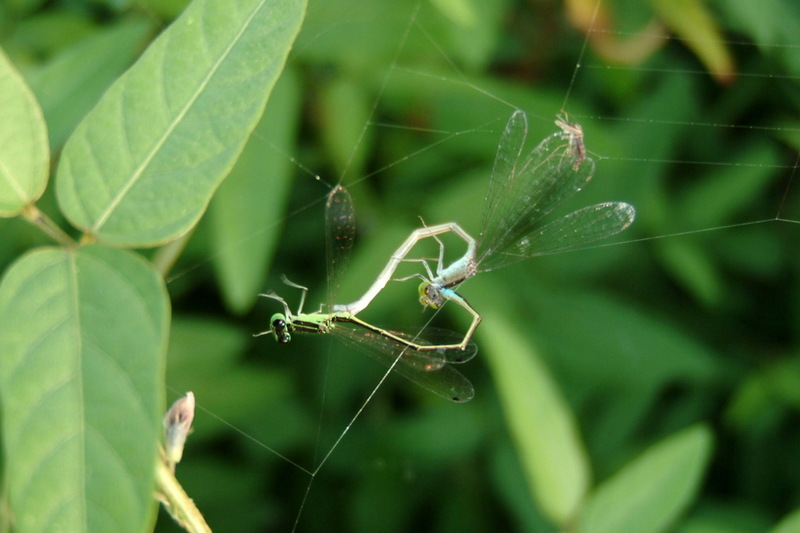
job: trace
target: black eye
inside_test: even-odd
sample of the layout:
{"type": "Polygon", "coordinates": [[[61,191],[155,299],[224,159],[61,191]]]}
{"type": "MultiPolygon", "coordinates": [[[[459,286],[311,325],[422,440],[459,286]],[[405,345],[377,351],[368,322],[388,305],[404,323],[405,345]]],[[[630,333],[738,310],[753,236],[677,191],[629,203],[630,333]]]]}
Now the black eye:
{"type": "Polygon", "coordinates": [[[291,342],[291,336],[287,329],[287,326],[285,320],[281,318],[278,318],[272,321],[272,330],[274,334],[276,339],[279,343],[284,344],[291,342]]]}

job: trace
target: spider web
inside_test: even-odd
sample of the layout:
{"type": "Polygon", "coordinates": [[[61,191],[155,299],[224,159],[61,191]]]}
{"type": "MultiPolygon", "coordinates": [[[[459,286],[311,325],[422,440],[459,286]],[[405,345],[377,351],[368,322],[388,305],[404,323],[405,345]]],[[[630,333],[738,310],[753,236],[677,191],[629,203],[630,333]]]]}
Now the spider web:
{"type": "MultiPolygon", "coordinates": [[[[245,318],[207,319],[197,315],[223,306],[218,298],[200,292],[225,253],[256,246],[275,247],[263,289],[277,289],[293,307],[300,296],[280,284],[280,274],[311,288],[306,311],[326,302],[323,203],[330,187],[341,182],[354,194],[360,235],[339,301],[348,301],[366,288],[402,239],[415,227],[455,220],[478,235],[482,202],[498,137],[514,108],[524,109],[529,116],[528,149],[557,129],[552,122],[561,110],[583,126],[587,152],[598,163],[594,179],[567,208],[609,200],[626,201],[637,207],[635,226],[609,244],[523,263],[478,277],[461,290],[480,311],[491,294],[521,318],[515,327],[530,327],[556,380],[578,412],[589,450],[602,457],[604,443],[594,434],[625,434],[610,420],[615,401],[606,399],[592,418],[591,403],[623,379],[611,374],[641,370],[642,339],[625,327],[603,332],[591,320],[610,301],[623,324],[642,325],[631,309],[661,317],[684,315],[675,325],[690,356],[676,356],[650,390],[651,404],[670,383],[690,388],[708,379],[714,355],[755,345],[769,324],[767,346],[788,352],[787,306],[767,307],[779,289],[766,280],[787,267],[786,246],[797,242],[798,201],[794,178],[798,161],[798,130],[789,96],[757,117],[736,106],[755,90],[787,91],[798,83],[786,58],[800,45],[775,41],[759,48],[747,40],[719,39],[737,61],[736,83],[718,84],[688,51],[701,44],[661,34],[662,46],[643,65],[614,66],[596,50],[640,35],[608,24],[602,15],[615,4],[592,2],[585,35],[566,24],[560,3],[549,11],[523,13],[499,27],[546,28],[536,17],[552,17],[560,26],[548,36],[531,32],[530,50],[520,55],[499,35],[471,35],[428,3],[374,8],[329,2],[309,7],[309,17],[287,66],[303,79],[304,123],[299,143],[286,145],[258,129],[251,142],[291,168],[295,176],[276,212],[268,211],[265,225],[249,228],[240,237],[190,249],[170,280],[170,291],[181,296],[176,306],[175,345],[196,347],[184,358],[199,367],[189,380],[171,373],[168,380],[175,394],[194,389],[200,409],[178,476],[216,531],[266,528],[280,531],[449,529],[492,530],[490,524],[514,522],[536,527],[546,522],[531,505],[489,369],[475,360],[463,370],[475,383],[477,398],[466,405],[450,405],[385,372],[380,366],[323,338],[298,337],[288,347],[248,336],[266,328],[273,306],[261,301],[245,318]],[[486,58],[464,39],[499,41],[486,58]],[[725,339],[724,321],[743,321],[735,339],[725,339]],[[598,337],[593,353],[584,355],[586,334],[598,337]],[[540,57],[547,46],[557,47],[558,55],[540,57]],[[767,308],[762,314],[745,312],[751,307],[767,308]],[[703,327],[704,315],[720,315],[703,327]],[[757,286],[766,294],[748,295],[757,286]],[[523,56],[521,64],[504,59],[523,56]]],[[[420,316],[413,284],[393,283],[361,317],[382,325],[419,332],[430,315],[420,316]]],[[[457,308],[436,317],[458,331],[466,325],[457,308]]],[[[618,424],[641,428],[647,404],[618,424]]],[[[448,258],[460,255],[459,241],[444,240],[448,258]]],[[[214,226],[206,220],[197,233],[212,243],[214,226]]],[[[652,351],[668,353],[673,345],[655,338],[652,351]]],[[[418,257],[436,258],[437,247],[429,242],[418,257]]]]}

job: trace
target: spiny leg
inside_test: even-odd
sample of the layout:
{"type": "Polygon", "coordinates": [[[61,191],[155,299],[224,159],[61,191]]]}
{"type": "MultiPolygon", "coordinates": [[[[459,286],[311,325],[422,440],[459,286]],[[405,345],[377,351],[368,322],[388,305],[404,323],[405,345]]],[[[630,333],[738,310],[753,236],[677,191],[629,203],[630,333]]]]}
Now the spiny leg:
{"type": "Polygon", "coordinates": [[[562,131],[561,135],[568,140],[568,149],[571,157],[574,158],[573,170],[577,171],[580,166],[586,158],[586,152],[584,142],[584,136],[582,128],[580,124],[569,122],[569,118],[566,112],[562,111],[557,117],[555,123],[562,131]]]}
{"type": "Polygon", "coordinates": [[[399,337],[390,331],[378,328],[351,315],[344,318],[336,318],[335,321],[345,321],[353,323],[404,346],[404,349],[411,349],[422,352],[429,351],[452,350],[465,350],[470,342],[468,338],[457,344],[421,344],[405,338],[399,337]]]}
{"type": "MultiPolygon", "coordinates": [[[[285,343],[292,339],[287,330],[296,317],[292,313],[286,300],[273,291],[267,293],[260,293],[259,296],[269,298],[279,302],[283,305],[284,312],[282,317],[277,316],[278,321],[276,324],[276,314],[270,322],[270,329],[253,335],[256,337],[268,334],[273,334],[280,342],[285,343]]],[[[287,285],[301,290],[301,297],[297,315],[301,314],[308,288],[290,281],[284,274],[282,281],[287,285]]]]}
{"type": "MultiPolygon", "coordinates": [[[[300,301],[296,315],[302,314],[302,311],[308,291],[307,287],[297,284],[288,279],[284,274],[281,277],[283,283],[291,287],[301,290],[301,296],[300,301]]],[[[288,313],[286,317],[290,316],[288,313]]]]}
{"type": "Polygon", "coordinates": [[[446,223],[414,230],[398,249],[393,253],[389,261],[372,285],[361,298],[349,304],[343,305],[334,305],[333,312],[347,311],[354,315],[366,308],[369,304],[386,285],[391,279],[399,263],[403,261],[413,248],[420,240],[448,232],[453,232],[464,240],[468,246],[467,254],[475,255],[476,241],[456,223],[446,223]]]}
{"type": "Polygon", "coordinates": [[[293,316],[287,303],[284,298],[279,295],[273,291],[266,293],[259,293],[258,296],[276,300],[282,304],[284,311],[285,316],[289,317],[293,316]]]}
{"type": "MultiPolygon", "coordinates": [[[[284,309],[283,322],[281,329],[285,329],[287,320],[290,324],[293,318],[287,302],[280,296],[271,290],[269,293],[260,293],[259,296],[276,300],[281,303],[284,309]]],[[[255,334],[252,336],[257,337],[269,334],[274,335],[276,339],[280,339],[282,335],[285,336],[285,332],[280,332],[281,334],[277,331],[274,319],[276,315],[273,315],[273,319],[270,320],[270,329],[255,334]]]]}
{"type": "Polygon", "coordinates": [[[424,283],[420,288],[421,295],[420,300],[423,305],[429,305],[435,309],[439,308],[443,305],[445,300],[453,302],[460,306],[473,316],[473,320],[468,330],[460,344],[456,345],[459,349],[465,350],[482,319],[481,315],[460,295],[450,288],[441,288],[434,285],[424,283]]]}
{"type": "Polygon", "coordinates": [[[403,262],[416,263],[421,263],[426,271],[428,277],[427,278],[423,275],[419,273],[415,273],[401,278],[392,278],[391,281],[397,281],[401,282],[406,281],[410,279],[416,278],[420,279],[424,281],[431,281],[434,277],[433,273],[430,268],[428,263],[428,259],[420,258],[418,259],[403,259],[403,262]]]}

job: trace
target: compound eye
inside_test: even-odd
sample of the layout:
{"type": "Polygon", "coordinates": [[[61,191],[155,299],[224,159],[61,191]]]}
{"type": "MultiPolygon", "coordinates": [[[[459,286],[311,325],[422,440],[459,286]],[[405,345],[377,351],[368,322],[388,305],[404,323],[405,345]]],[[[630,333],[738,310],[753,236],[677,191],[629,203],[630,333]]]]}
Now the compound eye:
{"type": "Polygon", "coordinates": [[[428,289],[430,285],[428,281],[423,281],[418,287],[418,294],[420,295],[421,299],[422,300],[426,298],[427,297],[428,289]]]}
{"type": "Polygon", "coordinates": [[[434,287],[427,281],[423,281],[420,285],[418,289],[420,296],[419,300],[421,305],[424,307],[430,307],[433,309],[437,309],[441,308],[444,302],[440,292],[434,289],[434,287]]]}
{"type": "Polygon", "coordinates": [[[276,339],[279,343],[284,344],[291,342],[291,336],[288,330],[286,322],[282,317],[277,317],[272,320],[271,324],[273,333],[276,339]]]}

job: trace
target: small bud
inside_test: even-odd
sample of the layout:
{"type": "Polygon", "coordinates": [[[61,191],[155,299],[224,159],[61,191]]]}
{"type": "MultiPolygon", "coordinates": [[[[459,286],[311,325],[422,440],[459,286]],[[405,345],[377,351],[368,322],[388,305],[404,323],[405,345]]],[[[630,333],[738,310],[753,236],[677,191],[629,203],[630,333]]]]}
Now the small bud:
{"type": "Polygon", "coordinates": [[[171,468],[181,460],[185,442],[190,431],[194,415],[195,403],[195,399],[192,392],[187,392],[186,395],[175,401],[168,411],[164,418],[165,438],[165,450],[167,461],[171,468]]]}

